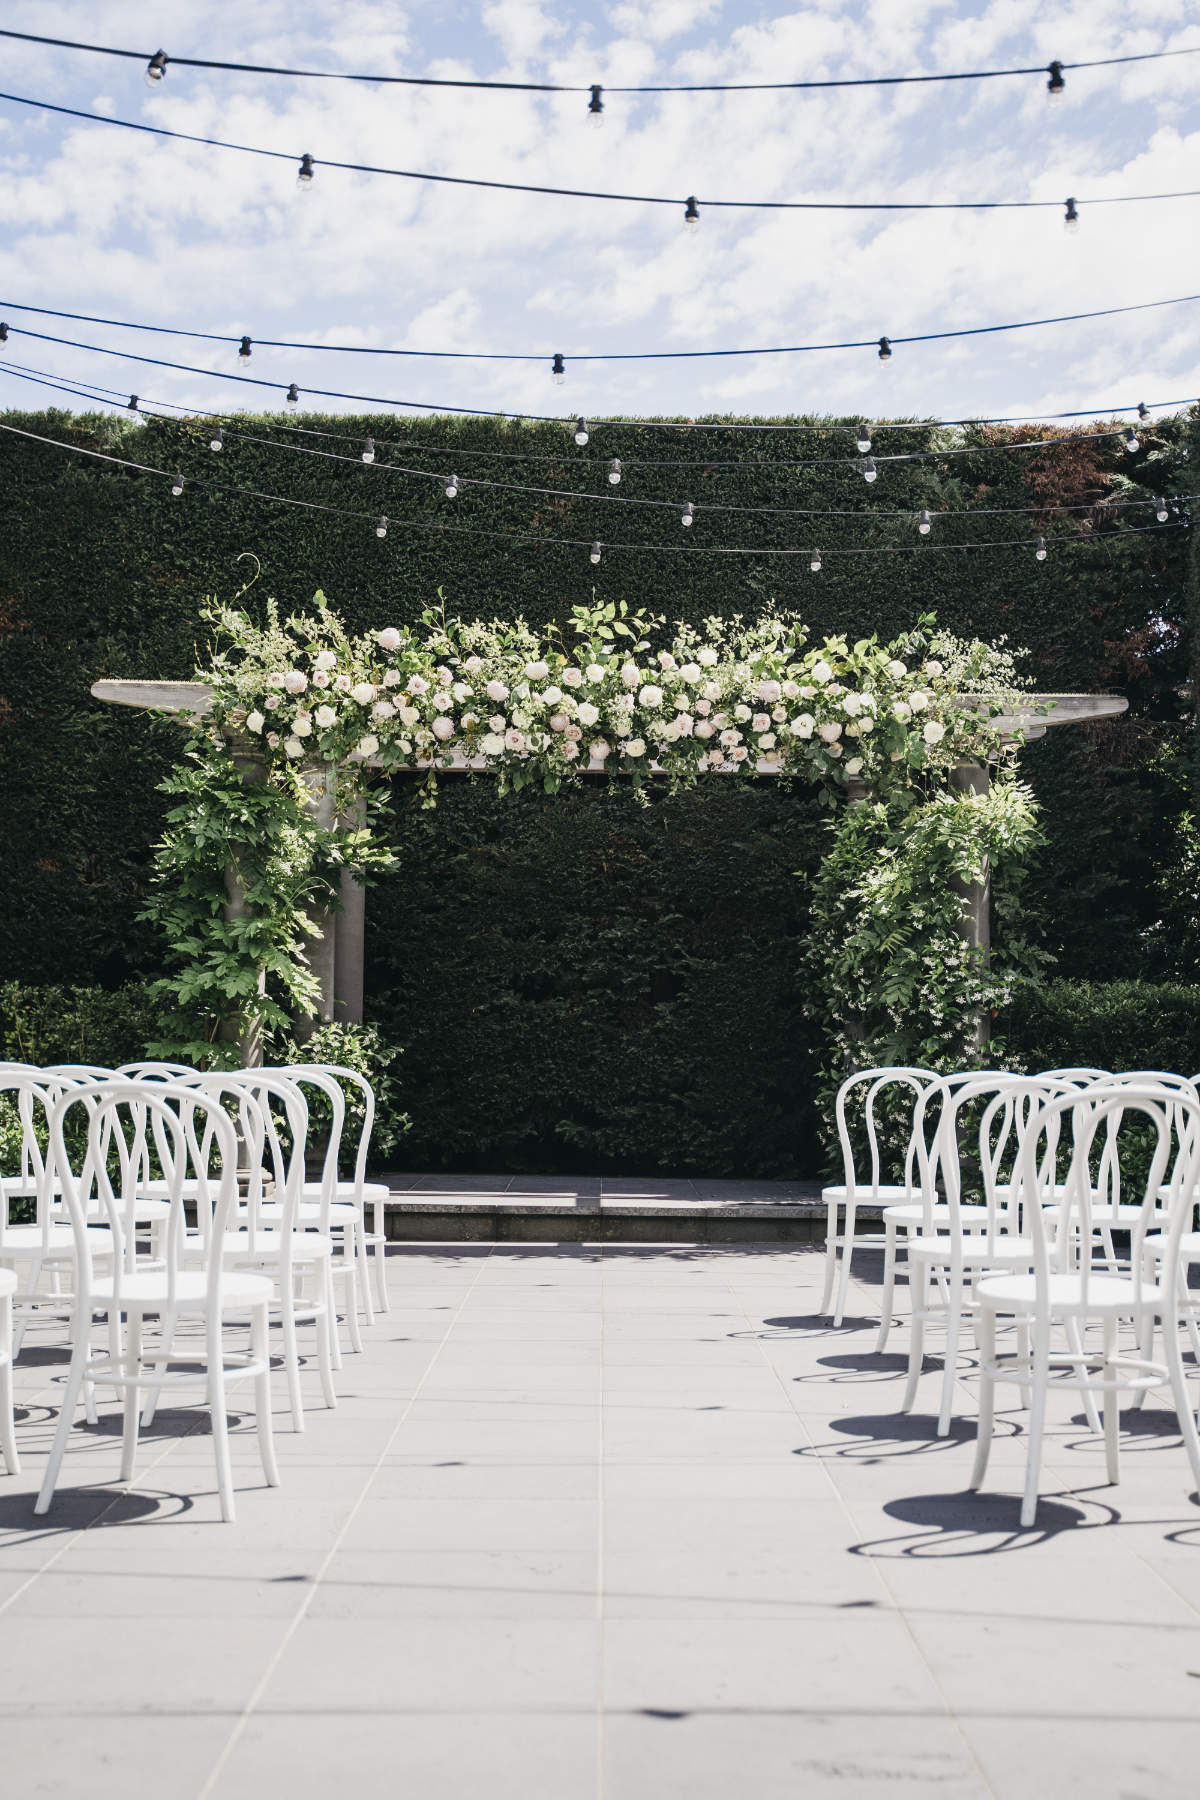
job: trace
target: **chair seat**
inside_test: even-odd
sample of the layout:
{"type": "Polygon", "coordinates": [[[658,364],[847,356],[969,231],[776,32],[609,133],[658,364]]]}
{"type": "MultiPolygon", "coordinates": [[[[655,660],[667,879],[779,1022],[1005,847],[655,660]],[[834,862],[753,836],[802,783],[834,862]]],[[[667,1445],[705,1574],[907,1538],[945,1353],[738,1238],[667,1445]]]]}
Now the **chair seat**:
{"type": "Polygon", "coordinates": [[[17,1277],[15,1271],[7,1268],[0,1267],[0,1298],[11,1296],[17,1290],[17,1277]]]}
{"type": "MultiPolygon", "coordinates": [[[[125,1276],[121,1284],[121,1306],[130,1311],[161,1311],[168,1305],[168,1282],[162,1272],[149,1271],[125,1276]]],[[[222,1309],[232,1310],[264,1302],[269,1304],[273,1294],[273,1285],[269,1277],[247,1273],[224,1274],[222,1281],[222,1309]]],[[[175,1303],[186,1309],[207,1308],[208,1280],[207,1274],[180,1272],[175,1281],[175,1303]]],[[[115,1286],[111,1278],[93,1282],[93,1300],[99,1307],[115,1296],[115,1286]]]]}
{"type": "MultiPolygon", "coordinates": [[[[45,1230],[35,1223],[5,1227],[0,1245],[0,1261],[12,1258],[29,1259],[44,1254],[57,1260],[75,1255],[75,1239],[73,1230],[70,1224],[51,1222],[45,1230]]],[[[101,1257],[112,1255],[111,1231],[106,1227],[88,1227],[88,1234],[92,1255],[101,1257]]]]}
{"type": "MultiPolygon", "coordinates": [[[[928,1220],[930,1224],[949,1226],[952,1221],[951,1209],[948,1203],[938,1202],[931,1207],[927,1215],[922,1205],[888,1206],[884,1211],[884,1221],[894,1223],[922,1225],[928,1220]]],[[[984,1206],[964,1205],[959,1208],[959,1219],[969,1230],[974,1226],[981,1229],[986,1225],[987,1210],[984,1206]]]]}
{"type": "MultiPolygon", "coordinates": [[[[1189,1260],[1200,1260],[1200,1231],[1182,1232],[1179,1241],[1179,1253],[1189,1260]]],[[[1145,1248],[1160,1257],[1163,1252],[1165,1240],[1161,1233],[1147,1234],[1145,1241],[1145,1248]]]]}
{"type": "MultiPolygon", "coordinates": [[[[1069,1273],[1050,1275],[1047,1286],[1051,1313],[1112,1314],[1132,1313],[1135,1308],[1135,1285],[1130,1277],[1092,1272],[1088,1279],[1086,1304],[1083,1298],[1082,1275],[1069,1273]]],[[[1039,1286],[1034,1275],[1002,1274],[985,1277],[978,1282],[975,1292],[978,1299],[1001,1311],[1034,1311],[1039,1286]]],[[[1160,1298],[1159,1288],[1148,1282],[1141,1285],[1140,1300],[1143,1306],[1156,1306],[1160,1298]]]]}
{"type": "MultiPolygon", "coordinates": [[[[914,1190],[910,1185],[881,1183],[876,1187],[866,1184],[854,1189],[856,1204],[875,1205],[882,1201],[907,1200],[912,1197],[914,1190]]],[[[827,1202],[846,1199],[847,1191],[845,1184],[824,1186],[821,1191],[822,1200],[827,1202]]]]}
{"type": "MultiPolygon", "coordinates": [[[[273,1230],[256,1231],[253,1249],[249,1246],[248,1231],[234,1231],[224,1234],[223,1255],[226,1263],[237,1262],[248,1266],[261,1262],[277,1263],[282,1260],[286,1247],[286,1234],[273,1230]]],[[[293,1232],[290,1259],[297,1264],[309,1264],[328,1258],[332,1253],[332,1243],[330,1237],[315,1233],[293,1232]]],[[[185,1251],[186,1260],[193,1262],[206,1262],[208,1254],[206,1246],[198,1240],[191,1240],[185,1251]]]]}
{"type": "MultiPolygon", "coordinates": [[[[989,1246],[986,1235],[960,1237],[960,1260],[965,1264],[976,1267],[990,1267],[1001,1263],[1027,1267],[1034,1263],[1034,1250],[1032,1240],[1015,1236],[997,1235],[989,1246]]],[[[952,1239],[944,1234],[922,1234],[907,1237],[905,1246],[909,1257],[950,1264],[952,1239]]]]}
{"type": "MultiPolygon", "coordinates": [[[[1105,1227],[1130,1230],[1144,1217],[1142,1204],[1121,1204],[1104,1203],[1091,1205],[1089,1211],[1093,1228],[1105,1227]]],[[[1147,1224],[1160,1230],[1166,1229],[1168,1222],[1166,1213],[1152,1212],[1147,1216],[1147,1224]]],[[[1044,1215],[1048,1221],[1055,1221],[1060,1217],[1062,1209],[1056,1205],[1044,1208],[1044,1215]]]]}

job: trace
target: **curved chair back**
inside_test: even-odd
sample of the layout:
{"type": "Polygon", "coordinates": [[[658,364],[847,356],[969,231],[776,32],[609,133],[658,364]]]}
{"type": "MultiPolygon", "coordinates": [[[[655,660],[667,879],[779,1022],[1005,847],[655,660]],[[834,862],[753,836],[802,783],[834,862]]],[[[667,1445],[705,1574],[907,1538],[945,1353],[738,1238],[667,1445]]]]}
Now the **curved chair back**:
{"type": "Polygon", "coordinates": [[[880,1185],[899,1186],[901,1181],[889,1182],[884,1172],[884,1152],[880,1144],[881,1096],[895,1099],[895,1090],[908,1095],[903,1162],[891,1174],[901,1174],[907,1197],[912,1198],[919,1180],[916,1110],[924,1094],[940,1080],[934,1071],[910,1066],[892,1066],[859,1071],[849,1076],[840,1086],[835,1103],[835,1116],[842,1155],[846,1196],[867,1203],[878,1203],[880,1185]],[[866,1130],[868,1172],[858,1168],[847,1105],[852,1101],[862,1108],[862,1123],[866,1130]]]}

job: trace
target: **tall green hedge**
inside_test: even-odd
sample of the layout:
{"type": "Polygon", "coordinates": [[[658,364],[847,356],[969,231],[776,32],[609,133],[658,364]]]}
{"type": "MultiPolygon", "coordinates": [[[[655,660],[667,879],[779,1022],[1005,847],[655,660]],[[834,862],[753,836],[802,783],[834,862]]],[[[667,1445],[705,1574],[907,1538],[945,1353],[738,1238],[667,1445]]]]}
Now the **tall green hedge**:
{"type": "MultiPolygon", "coordinates": [[[[219,456],[208,450],[209,426],[50,414],[5,415],[0,422],[172,470],[367,513],[353,520],[189,485],[177,500],[167,484],[0,433],[0,815],[6,876],[0,978],[110,985],[154,972],[159,948],[137,919],[148,856],[165,804],[154,788],[179,744],[177,727],[90,700],[97,676],[188,676],[207,649],[197,610],[206,592],[229,597],[261,566],[243,605],[304,603],[321,586],[354,627],[414,619],[443,590],[450,613],[559,621],[594,594],[686,619],[757,610],[769,599],[800,612],[817,632],[894,634],[930,610],[951,630],[1026,646],[1040,688],[1129,692],[1132,722],[1048,734],[1025,758],[1046,810],[1050,841],[1039,875],[1047,938],[1067,976],[1138,975],[1156,902],[1147,874],[1178,801],[1162,767],[1164,749],[1184,745],[1188,534],[1132,535],[1101,510],[1085,514],[1090,541],[1058,542],[1063,527],[1047,515],[1048,561],[1009,541],[1031,535],[1029,520],[984,510],[1013,504],[1089,504],[1120,491],[1186,493],[1193,419],[1158,422],[1132,459],[1114,439],[1006,453],[992,431],[969,434],[970,455],[888,464],[868,488],[846,432],[656,432],[633,423],[599,428],[581,451],[566,427],[483,420],[300,417],[289,421],[345,437],[291,440],[345,454],[345,462],[228,438],[219,456]],[[591,491],[567,500],[465,486],[452,504],[438,484],[363,466],[357,452],[369,432],[383,460],[502,482],[591,491]],[[825,567],[814,577],[806,556],[729,558],[613,550],[612,543],[821,547],[825,567]],[[714,504],[846,508],[852,517],[819,523],[711,510],[714,504]],[[673,511],[606,507],[597,494],[694,501],[697,522],[684,534],[673,511]],[[607,544],[601,565],[551,539],[568,536],[607,544]],[[897,547],[895,555],[838,556],[838,544],[897,547]],[[922,505],[936,513],[928,543],[914,532],[922,505]],[[694,467],[629,467],[640,459],[688,459],[694,467]],[[605,478],[613,454],[627,465],[619,490],[605,478]],[[1003,540],[986,554],[936,546],[1003,540]],[[372,528],[379,511],[391,520],[385,541],[372,528]]],[[[551,805],[526,797],[500,805],[488,784],[444,781],[437,813],[415,811],[402,781],[393,805],[402,871],[369,898],[369,1007],[402,1042],[412,1160],[498,1167],[595,1165],[773,1172],[805,1163],[808,1048],[795,984],[806,897],[794,874],[814,865],[822,831],[808,797],[715,781],[696,796],[639,807],[593,788],[551,805]]],[[[945,447],[945,434],[918,423],[876,437],[876,454],[945,447]]],[[[278,418],[237,421],[237,432],[278,439],[278,418]]]]}

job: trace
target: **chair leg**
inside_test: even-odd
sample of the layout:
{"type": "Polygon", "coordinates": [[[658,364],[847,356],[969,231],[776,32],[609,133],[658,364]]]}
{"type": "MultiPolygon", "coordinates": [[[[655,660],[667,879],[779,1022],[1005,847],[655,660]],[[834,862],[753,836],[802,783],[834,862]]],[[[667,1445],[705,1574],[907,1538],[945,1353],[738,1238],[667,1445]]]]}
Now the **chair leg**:
{"type": "Polygon", "coordinates": [[[12,1296],[6,1294],[0,1307],[0,1448],[7,1473],[14,1476],[20,1474],[20,1462],[16,1442],[13,1403],[12,1341],[13,1335],[12,1296]]]}
{"type": "Polygon", "coordinates": [[[918,1273],[915,1285],[910,1273],[910,1290],[913,1294],[913,1304],[910,1323],[909,1357],[906,1386],[900,1409],[902,1413],[911,1413],[915,1401],[917,1388],[923,1365],[925,1318],[929,1307],[930,1277],[929,1265],[921,1258],[918,1263],[918,1273]]]}
{"type": "Polygon", "coordinates": [[[856,1207],[851,1202],[846,1209],[839,1282],[833,1321],[834,1328],[840,1328],[843,1321],[850,1283],[855,1224],[856,1207]]]}
{"type": "Polygon", "coordinates": [[[964,1298],[961,1279],[956,1283],[951,1272],[949,1304],[947,1318],[941,1401],[937,1427],[937,1437],[946,1437],[950,1434],[954,1385],[957,1377],[957,1362],[964,1298]]]}
{"type": "Polygon", "coordinates": [[[897,1227],[894,1221],[885,1221],[885,1245],[883,1286],[882,1290],[880,1327],[875,1346],[875,1354],[879,1355],[885,1352],[893,1320],[893,1303],[897,1246],[897,1227]]]}
{"type": "MultiPolygon", "coordinates": [[[[1180,1430],[1189,1459],[1194,1487],[1200,1490],[1200,1435],[1188,1390],[1179,1337],[1177,1315],[1170,1318],[1163,1314],[1161,1320],[1165,1357],[1180,1430]]],[[[1185,1308],[1189,1305],[1185,1296],[1183,1303],[1185,1308]]]]}
{"type": "Polygon", "coordinates": [[[976,1450],[968,1488],[976,1491],[984,1484],[994,1432],[995,1376],[993,1372],[996,1350],[996,1315],[990,1307],[983,1305],[978,1316],[977,1339],[980,1361],[980,1390],[976,1450]]]}
{"type": "MultiPolygon", "coordinates": [[[[163,1354],[154,1364],[155,1373],[166,1374],[170,1359],[169,1355],[177,1327],[176,1311],[168,1308],[160,1317],[160,1338],[163,1354]]],[[[148,1429],[152,1425],[161,1391],[159,1387],[150,1387],[142,1410],[141,1423],[143,1429],[148,1429]]]]}
{"type": "Polygon", "coordinates": [[[343,1276],[346,1289],[346,1315],[351,1351],[357,1354],[363,1354],[363,1345],[359,1320],[359,1263],[356,1250],[345,1262],[343,1276]]]}
{"type": "MultiPolygon", "coordinates": [[[[1119,1484],[1119,1432],[1120,1390],[1107,1387],[1103,1393],[1103,1421],[1107,1475],[1110,1485],[1119,1484]]],[[[1116,1373],[1113,1361],[1117,1347],[1117,1321],[1115,1316],[1105,1316],[1103,1323],[1103,1372],[1105,1380],[1113,1379],[1116,1373]]]]}
{"type": "Polygon", "coordinates": [[[830,1200],[827,1206],[825,1265],[822,1295],[818,1310],[820,1316],[829,1316],[838,1262],[837,1252],[838,1248],[837,1229],[838,1205],[836,1200],[830,1200]]]}
{"type": "Polygon", "coordinates": [[[372,1254],[375,1265],[377,1300],[378,1310],[383,1313],[390,1311],[390,1299],[388,1291],[386,1257],[386,1215],[384,1202],[376,1201],[372,1211],[372,1234],[376,1239],[372,1254]]]}
{"type": "Polygon", "coordinates": [[[352,1233],[353,1251],[356,1268],[356,1282],[366,1324],[370,1327],[375,1324],[375,1310],[371,1290],[369,1258],[366,1240],[367,1236],[365,1210],[356,1217],[352,1233]]]}
{"type": "Polygon", "coordinates": [[[265,1303],[255,1307],[251,1316],[251,1348],[254,1360],[263,1366],[254,1383],[257,1433],[260,1457],[267,1486],[279,1486],[279,1477],[274,1444],[271,1392],[269,1328],[268,1308],[265,1303]]]}
{"type": "Polygon", "coordinates": [[[219,1313],[212,1313],[207,1320],[208,1396],[221,1516],[224,1522],[233,1522],[235,1518],[234,1496],[229,1448],[223,1334],[223,1321],[219,1313]]]}
{"type": "Polygon", "coordinates": [[[135,1378],[140,1374],[142,1338],[142,1316],[132,1312],[127,1318],[123,1366],[126,1378],[134,1378],[132,1384],[124,1387],[123,1406],[122,1453],[119,1479],[124,1485],[132,1481],[138,1441],[138,1429],[141,1401],[141,1394],[135,1378]]]}
{"type": "Polygon", "coordinates": [[[332,1283],[328,1282],[325,1289],[325,1302],[323,1306],[318,1302],[315,1318],[319,1375],[326,1406],[331,1409],[337,1407],[337,1397],[333,1379],[334,1360],[333,1353],[337,1337],[337,1316],[330,1299],[332,1283]]]}
{"type": "Polygon", "coordinates": [[[332,1272],[332,1257],[323,1264],[320,1271],[314,1273],[314,1289],[323,1291],[325,1303],[331,1322],[331,1356],[333,1370],[340,1371],[342,1367],[342,1356],[338,1326],[338,1317],[332,1272]]]}
{"type": "Polygon", "coordinates": [[[1049,1372],[1049,1348],[1050,1322],[1047,1315],[1034,1319],[1033,1332],[1032,1404],[1030,1410],[1025,1488],[1020,1513],[1021,1529],[1029,1529],[1035,1524],[1038,1502],[1038,1494],[1049,1372]]]}
{"type": "Polygon", "coordinates": [[[294,1284],[291,1271],[286,1269],[281,1272],[280,1285],[280,1320],[284,1351],[284,1360],[293,1432],[303,1432],[305,1428],[301,1389],[294,1303],[294,1284]]]}
{"type": "Polygon", "coordinates": [[[58,1424],[42,1484],[35,1502],[34,1511],[36,1515],[45,1514],[51,1505],[67,1441],[74,1422],[74,1414],[85,1375],[89,1350],[89,1333],[85,1327],[76,1333],[58,1424]]]}
{"type": "MultiPolygon", "coordinates": [[[[1094,1390],[1088,1386],[1084,1364],[1079,1362],[1079,1385],[1086,1418],[1089,1429],[1098,1435],[1104,1429],[1094,1390]]],[[[1084,1351],[1083,1328],[1079,1319],[1068,1315],[1064,1320],[1064,1328],[1069,1348],[1073,1355],[1082,1358],[1084,1351]]]]}

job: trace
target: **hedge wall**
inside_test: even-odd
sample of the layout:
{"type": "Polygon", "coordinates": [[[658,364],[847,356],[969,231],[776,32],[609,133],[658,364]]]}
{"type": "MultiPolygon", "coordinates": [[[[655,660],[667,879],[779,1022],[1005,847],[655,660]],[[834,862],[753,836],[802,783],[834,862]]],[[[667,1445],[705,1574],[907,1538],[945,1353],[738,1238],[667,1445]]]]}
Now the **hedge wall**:
{"type": "MultiPolygon", "coordinates": [[[[5,528],[0,538],[0,782],[6,872],[0,979],[113,984],[154,971],[158,947],[137,920],[147,856],[165,803],[154,787],[178,743],[176,728],[89,699],[97,676],[188,676],[203,649],[197,607],[209,591],[231,598],[259,558],[262,575],[243,603],[305,603],[319,585],[355,627],[415,618],[442,587],[450,613],[563,621],[594,593],[689,620],[776,604],[802,612],[815,632],[896,633],[930,610],[950,629],[1027,646],[1042,689],[1121,688],[1133,699],[1133,722],[1050,734],[1025,759],[1046,806],[1050,842],[1040,870],[1047,938],[1067,976],[1139,975],[1156,900],[1146,875],[1180,803],[1161,752],[1183,743],[1187,533],[1130,535],[1099,509],[1084,515],[1091,541],[1056,547],[1053,519],[1046,564],[1017,546],[979,553],[935,546],[1029,536],[1025,518],[938,518],[929,543],[879,509],[1099,503],[1107,493],[1186,492],[1191,417],[1156,423],[1136,456],[1082,434],[1069,448],[1004,453],[1000,430],[969,434],[970,455],[888,465],[868,489],[846,433],[654,432],[634,424],[603,427],[581,451],[564,428],[436,418],[401,424],[387,417],[288,420],[346,436],[343,462],[229,438],[219,457],[208,450],[208,427],[50,413],[0,421],[165,468],[391,517],[383,542],[367,518],[350,520],[190,486],[175,500],[168,485],[0,433],[5,528]],[[695,502],[690,544],[795,545],[796,521],[712,512],[705,503],[849,508],[855,516],[819,525],[824,570],[813,577],[807,559],[606,552],[599,568],[554,536],[662,544],[684,539],[674,514],[466,487],[452,504],[435,484],[363,467],[356,452],[369,432],[390,460],[472,477],[608,492],[607,459],[688,459],[695,466],[628,468],[619,493],[695,502]],[[918,545],[918,553],[839,558],[837,544],[918,545]]],[[[370,1009],[402,1043],[413,1162],[496,1167],[613,1166],[775,1172],[807,1162],[807,1054],[794,973],[805,921],[802,871],[818,856],[820,827],[808,797],[715,782],[696,796],[641,808],[593,789],[551,805],[525,795],[500,807],[489,785],[445,782],[436,814],[417,811],[398,782],[394,810],[403,870],[369,899],[370,1009]]],[[[945,434],[918,423],[876,439],[876,452],[945,447],[945,434]]],[[[237,421],[237,431],[278,438],[278,418],[237,421]]]]}

